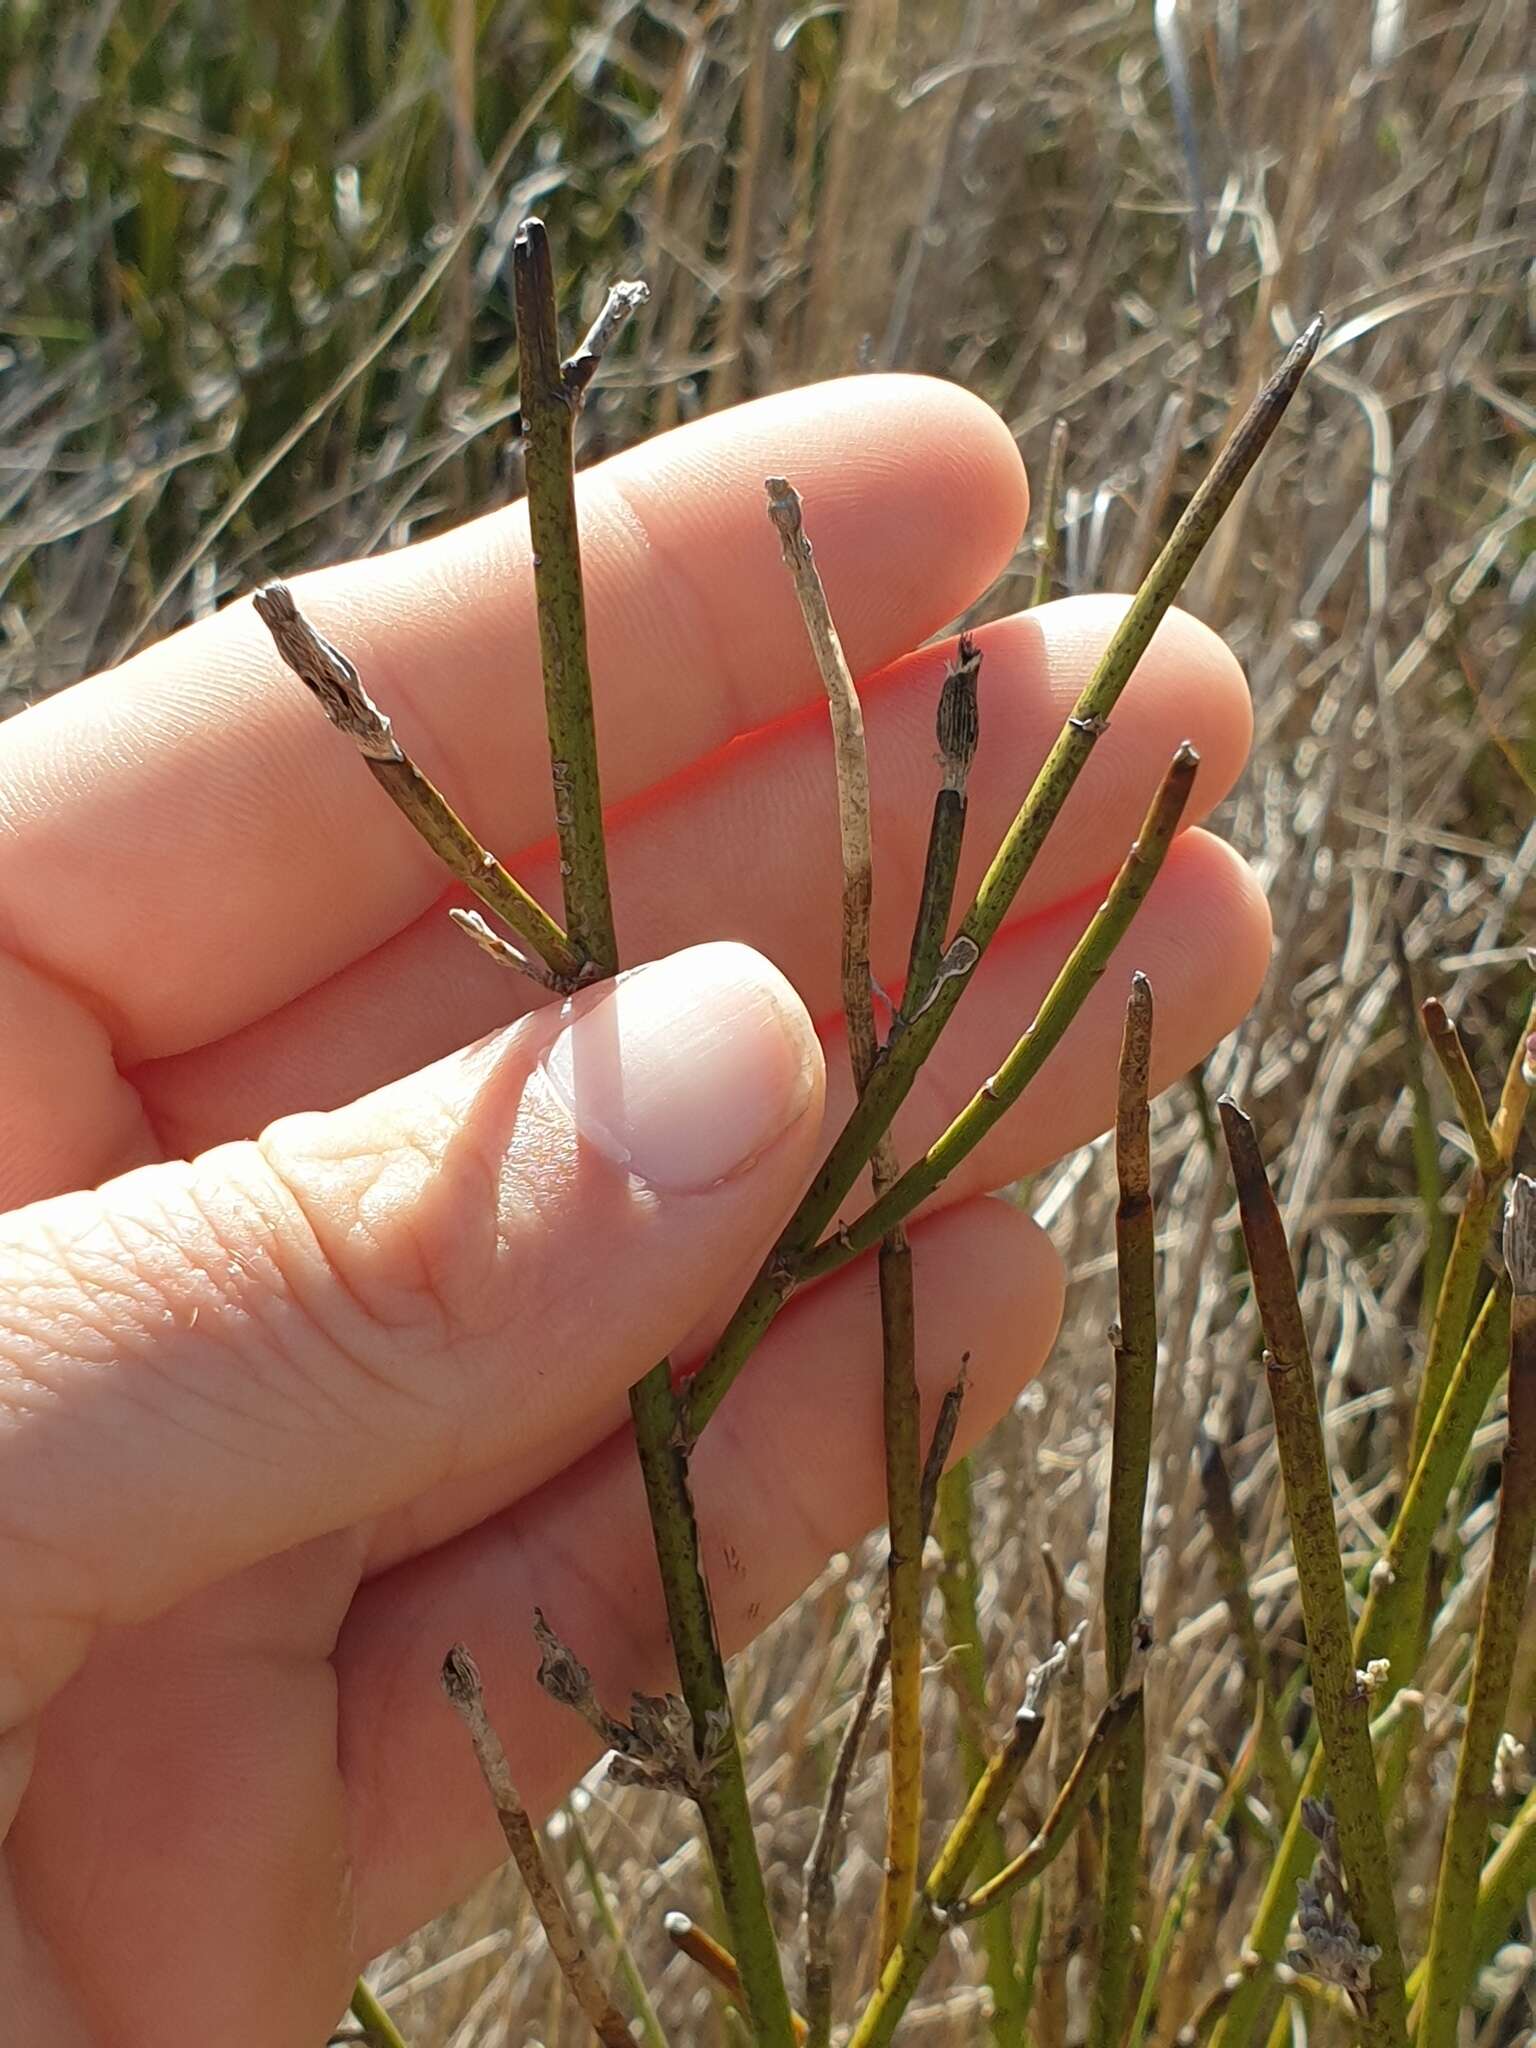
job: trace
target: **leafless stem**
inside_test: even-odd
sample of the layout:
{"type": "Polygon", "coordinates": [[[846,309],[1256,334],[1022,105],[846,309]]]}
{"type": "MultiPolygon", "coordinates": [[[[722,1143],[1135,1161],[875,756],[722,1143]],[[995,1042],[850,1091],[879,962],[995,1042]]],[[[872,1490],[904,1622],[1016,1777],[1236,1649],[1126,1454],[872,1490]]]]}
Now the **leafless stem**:
{"type": "Polygon", "coordinates": [[[1032,608],[1045,603],[1051,596],[1059,538],[1058,515],[1069,430],[1066,418],[1058,418],[1053,425],[1048,454],[1038,537],[1036,571],[1030,603],[1032,608]]]}
{"type": "Polygon", "coordinates": [[[629,2022],[616,2007],[587,1956],[558,1885],[543,1856],[538,1840],[513,1780],[505,1751],[486,1714],[479,1671],[465,1646],[456,1643],[446,1655],[441,1674],[444,1692],[464,1721],[511,1854],[523,1878],[553,1954],[578,2005],[604,2048],[635,2048],[629,2022]]]}
{"type": "MultiPolygon", "coordinates": [[[[888,1616],[872,1653],[855,1707],[839,1747],[805,1876],[806,2007],[810,2048],[823,2048],[830,2038],[832,1989],[831,1930],[835,1899],[836,1860],[840,1848],[846,1804],[861,1747],[889,1664],[891,1638],[888,1616]]],[[[922,1524],[925,1537],[933,1518],[941,1480],[955,1436],[965,1385],[963,1369],[961,1378],[945,1393],[924,1466],[921,1496],[922,1524]]]]}
{"type": "MultiPolygon", "coordinates": [[[[723,1946],[681,1911],[666,1913],[663,1929],[676,1949],[691,1960],[723,1988],[744,2017],[747,2008],[739,1971],[735,1960],[723,1946]]],[[[795,2042],[804,2043],[807,2038],[807,2023],[799,2014],[791,2014],[795,2042]]]]}
{"type": "MultiPolygon", "coordinates": [[[[562,929],[477,839],[401,747],[386,716],[370,698],[352,661],[320,634],[300,610],[288,586],[276,581],[257,590],[252,601],[282,660],[314,696],[332,724],[353,742],[375,779],[446,868],[529,947],[543,967],[527,969],[544,985],[568,992],[579,984],[586,967],[562,929]]],[[[506,947],[517,963],[523,957],[506,947]]]]}
{"type": "MultiPolygon", "coordinates": [[[[904,1227],[899,1219],[883,1237],[877,1258],[881,1314],[888,1529],[888,1578],[891,1690],[888,1836],[881,1913],[881,1956],[895,1946],[915,1895],[922,1807],[920,1410],[915,1351],[915,1311],[912,1260],[904,1227]]],[[[872,864],[870,786],[862,710],[803,524],[801,500],[787,479],[766,479],[770,511],[828,701],[833,731],[842,861],[842,992],[855,1089],[867,1090],[879,1055],[870,963],[872,864]]],[[[888,1131],[873,1146],[870,1169],[877,1196],[893,1183],[899,1170],[888,1131]]]]}

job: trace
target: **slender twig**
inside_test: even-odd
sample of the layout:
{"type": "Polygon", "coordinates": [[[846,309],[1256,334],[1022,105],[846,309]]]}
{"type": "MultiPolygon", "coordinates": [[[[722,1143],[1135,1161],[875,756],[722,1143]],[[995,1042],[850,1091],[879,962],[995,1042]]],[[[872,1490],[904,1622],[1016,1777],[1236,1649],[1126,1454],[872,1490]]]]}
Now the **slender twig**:
{"type": "Polygon", "coordinates": [[[543,222],[531,217],[519,226],[512,250],[526,484],[544,688],[566,919],[573,947],[605,977],[618,969],[603,825],[574,482],[575,397],[561,359],[551,250],[543,222]]]}
{"type": "Polygon", "coordinates": [[[1435,1309],[1415,1412],[1409,1472],[1420,1457],[1470,1322],[1488,1239],[1498,1214],[1501,1195],[1533,1089],[1527,1068],[1526,1040],[1536,1025],[1536,1003],[1531,1006],[1524,1031],[1508,1063],[1495,1116],[1489,1121],[1458,1035],[1448,1021],[1436,1037],[1441,1008],[1432,998],[1424,1007],[1426,1026],[1450,1079],[1477,1158],[1455,1226],[1435,1309]]]}
{"type": "Polygon", "coordinates": [[[926,1004],[933,992],[944,951],[958,873],[967,808],[966,787],[979,736],[978,681],[982,656],[973,641],[961,634],[955,658],[946,671],[935,721],[942,781],[934,802],[919,905],[914,927],[897,1030],[926,1004]]]}
{"type": "Polygon", "coordinates": [[[358,2021],[371,2048],[407,2048],[407,2044],[377,1995],[363,1978],[358,1978],[348,2009],[358,2021]]]}
{"type": "MultiPolygon", "coordinates": [[[[1476,1431],[1502,1373],[1508,1342],[1508,1292],[1503,1287],[1490,1294],[1457,1364],[1427,1444],[1394,1522],[1385,1552],[1370,1574],[1365,1605],[1355,1629],[1354,1660],[1357,1670],[1384,1661],[1387,1675],[1382,1695],[1389,1701],[1411,1667],[1411,1645],[1418,1626],[1435,1533],[1476,1431]]],[[[1261,1901],[1244,1946],[1250,1960],[1220,2017],[1215,2048],[1243,2048],[1256,2034],[1310,1852],[1299,1799],[1319,1796],[1323,1783],[1324,1753],[1314,1749],[1280,1845],[1272,1858],[1261,1901]]]]}
{"type": "Polygon", "coordinates": [[[711,1602],[703,1570],[685,1448],[679,1439],[669,1368],[664,1360],[630,1390],[630,1405],[680,1686],[691,1716],[700,1771],[696,1794],[744,1991],[748,2014],[759,2048],[793,2048],[793,2023],[753,1830],[744,1769],[711,1602]]]}
{"type": "Polygon", "coordinates": [[[559,1887],[544,1858],[536,1834],[513,1781],[506,1754],[486,1714],[478,1669],[463,1645],[454,1645],[445,1658],[440,1677],[445,1693],[465,1723],[510,1852],[519,1869],[554,1956],[579,2007],[605,2048],[635,2048],[628,2020],[616,2007],[586,1954],[559,1887]]]}
{"type": "Polygon", "coordinates": [[[609,289],[603,304],[576,351],[561,364],[561,378],[567,399],[576,406],[581,404],[603,358],[627,322],[649,298],[649,288],[642,280],[617,281],[609,289]]]}
{"type": "Polygon", "coordinates": [[[1528,1593],[1536,1528],[1536,1181],[1522,1174],[1512,1182],[1504,1234],[1505,1261],[1511,1284],[1508,1417],[1497,1518],[1476,1643],[1465,1726],[1442,1850],[1416,2040],[1419,2048],[1452,2048],[1474,1964],[1474,1913],[1486,1839],[1494,1767],[1528,1593]]]}
{"type": "Polygon", "coordinates": [[[718,1406],[790,1291],[790,1275],[823,1234],[890,1124],[943,1030],[1094,749],[1153,634],[1285,412],[1322,337],[1321,316],[1304,331],[1222,450],[1120,621],[985,876],[957,934],[969,947],[956,971],[940,982],[932,1000],[891,1045],[795,1211],[690,1387],[685,1417],[688,1436],[695,1436],[718,1406]]]}
{"type": "Polygon", "coordinates": [[[1138,1682],[1110,1701],[1102,1710],[1079,1757],[1035,1839],[994,1878],[950,1909],[948,1917],[952,1923],[978,1917],[1002,1900],[1038,1879],[1070,1838],[1099,1781],[1115,1759],[1134,1717],[1141,1689],[1138,1682]]]}
{"type": "MultiPolygon", "coordinates": [[[[843,1821],[854,1770],[889,1662],[891,1637],[888,1615],[869,1660],[863,1684],[838,1750],[804,1879],[805,1995],[809,2048],[824,2048],[830,2038],[832,1997],[831,1925],[835,1902],[836,1862],[842,1839],[843,1821]]],[[[925,1541],[941,1493],[942,1477],[954,1440],[966,1384],[963,1365],[961,1377],[944,1395],[924,1465],[920,1503],[925,1541]]]]}
{"type": "MultiPolygon", "coordinates": [[[[671,1911],[664,1918],[664,1930],[676,1949],[705,1971],[727,1994],[745,2015],[746,2007],[739,1970],[730,1952],[681,1911],[671,1911]]],[[[807,2041],[807,2022],[797,2014],[791,2014],[797,2044],[807,2041]]]]}
{"type": "Polygon", "coordinates": [[[1483,1098],[1460,1033],[1436,996],[1424,1000],[1421,1011],[1425,1032],[1448,1083],[1477,1162],[1485,1176],[1497,1175],[1501,1163],[1483,1098]]]}
{"type": "Polygon", "coordinates": [[[616,1963],[632,2003],[646,2048],[668,2048],[667,2040],[625,1930],[619,1920],[573,1799],[567,1802],[564,1811],[567,1830],[600,1921],[613,1947],[616,1963]]]}
{"type": "Polygon", "coordinates": [[[1041,605],[1050,598],[1059,539],[1058,512],[1069,430],[1067,419],[1059,416],[1053,424],[1046,466],[1040,524],[1036,542],[1036,571],[1030,601],[1031,608],[1041,605]]]}
{"type": "Polygon", "coordinates": [[[872,885],[870,790],[862,711],[856,688],[834,624],[809,539],[804,530],[800,496],[784,478],[770,477],[765,482],[771,519],[779,539],[828,704],[833,733],[842,864],[842,995],[855,1088],[866,1088],[879,1050],[870,973],[870,924],[872,885]]]}
{"type": "MultiPolygon", "coordinates": [[[[899,1220],[880,1245],[878,1264],[883,1366],[883,1435],[886,1469],[890,1691],[887,1847],[880,1910],[882,1958],[899,1938],[916,1885],[922,1809],[921,1627],[920,1406],[916,1368],[914,1283],[910,1248],[899,1220]]],[[[766,479],[770,518],[777,532],[829,707],[833,736],[842,868],[842,995],[853,1080],[859,1094],[868,1087],[880,1049],[874,1014],[870,943],[873,866],[869,772],[862,709],[804,526],[800,496],[783,477],[766,479]]],[[[897,1161],[888,1132],[873,1147],[870,1163],[875,1192],[882,1195],[897,1176],[897,1161]]]]}
{"type": "MultiPolygon", "coordinates": [[[[1151,1191],[1149,1086],[1154,1000],[1146,976],[1136,973],[1128,1000],[1120,1061],[1115,1143],[1119,1196],[1115,1215],[1119,1321],[1114,1337],[1114,1400],[1103,1592],[1106,1655],[1111,1693],[1124,1687],[1145,1625],[1141,1615],[1143,1529],[1151,1458],[1158,1336],[1155,1286],[1155,1222],[1151,1191]]],[[[1145,1748],[1145,1713],[1139,1696],[1130,1727],[1108,1778],[1099,1933],[1099,1957],[1089,2041],[1093,2048],[1119,2048],[1128,2017],[1134,1956],[1134,1923],[1140,1871],[1145,1748]]]]}
{"type": "Polygon", "coordinates": [[[1386,1658],[1392,1668],[1394,1686],[1406,1683],[1423,1623],[1425,1589],[1436,1533],[1478,1427],[1501,1378],[1510,1348],[1510,1298],[1507,1284],[1501,1283],[1489,1291],[1452,1374],[1428,1440],[1394,1522],[1384,1557],[1372,1570],[1366,1606],[1360,1619],[1358,1663],[1386,1658]]]}
{"type": "Polygon", "coordinates": [[[847,2048],[885,2048],[950,1925],[949,1912],[958,1904],[990,1826],[995,1824],[1041,1737],[1045,1696],[1059,1666],[1059,1653],[1033,1672],[1007,1740],[991,1761],[945,1841],[914,1906],[900,1944],[887,1961],[878,1986],[855,2027],[847,2048]]]}
{"type": "Polygon", "coordinates": [[[1403,1967],[1369,1722],[1371,1696],[1356,1665],[1332,1494],[1332,1485],[1309,1347],[1281,1215],[1268,1181],[1251,1122],[1228,1097],[1219,1108],[1234,1174],[1253,1288],[1266,1340],[1265,1369],[1305,1623],[1315,1710],[1338,1832],[1339,1855],[1353,1916],[1365,1947],[1377,1951],[1364,2000],[1363,2032],[1367,2043],[1396,2048],[1407,2038],[1403,1967]]]}
{"type": "Polygon", "coordinates": [[[1089,923],[1041,1003],[1035,1019],[1001,1065],[924,1154],[907,1169],[885,1195],[799,1261],[795,1272],[804,1281],[835,1271],[875,1243],[893,1223],[911,1214],[980,1143],[1036,1076],[1081,1009],[1154,882],[1174,838],[1196,774],[1199,759],[1192,746],[1182,744],[1105,899],[1089,923]]]}
{"type": "Polygon", "coordinates": [[[1225,1457],[1217,1441],[1202,1434],[1199,1446],[1201,1487],[1206,1522],[1211,1534],[1220,1582],[1242,1669],[1249,1714],[1254,1726],[1255,1755],[1267,1797],[1278,1822],[1284,1822],[1296,1799],[1296,1774],[1286,1751],[1253,1606],[1248,1571],[1225,1457]]]}
{"type": "Polygon", "coordinates": [[[1413,971],[1402,925],[1394,919],[1391,928],[1397,976],[1397,996],[1401,1010],[1408,1084],[1412,1103],[1411,1139],[1415,1178],[1424,1215],[1425,1243],[1422,1276],[1422,1297],[1426,1324],[1430,1321],[1443,1275],[1450,1234],[1450,1221],[1443,1207],[1445,1187],[1440,1161],[1440,1141],[1422,1053],[1421,1012],[1416,996],[1413,971]]]}
{"type": "Polygon", "coordinates": [[[585,962],[560,927],[479,841],[402,749],[386,716],[373,704],[351,660],[323,637],[303,615],[287,585],[276,581],[257,590],[252,601],[282,660],[312,693],[332,724],[353,742],[377,782],[449,872],[475,894],[486,907],[523,940],[545,969],[541,975],[533,962],[520,962],[536,978],[567,992],[582,979],[585,962]]]}
{"type": "MultiPolygon", "coordinates": [[[[1536,1886],[1536,1788],[1532,1789],[1521,1805],[1494,1854],[1490,1857],[1481,1876],[1473,1932],[1472,1951],[1474,1962],[1490,1957],[1506,1938],[1508,1928],[1536,1886]]],[[[1410,1990],[1419,1988],[1411,1981],[1410,1990]]]]}
{"type": "MultiPolygon", "coordinates": [[[[557,829],[570,939],[601,975],[618,971],[604,832],[574,493],[574,394],[560,359],[551,251],[542,223],[529,219],[518,231],[513,247],[528,502],[557,829]]],[[[694,1786],[758,2048],[794,2048],[791,2014],[752,1826],[744,1767],[705,1573],[669,1361],[662,1360],[630,1390],[630,1406],[679,1681],[691,1722],[696,1768],[694,1786]]]]}
{"type": "MultiPolygon", "coordinates": [[[[1067,1978],[1072,1939],[1081,1901],[1080,1870],[1075,1858],[1052,1864],[1041,1885],[1041,1924],[1035,2006],[1031,2031],[1037,2048],[1065,2048],[1069,2018],[1067,1978]]],[[[1064,1643],[1066,1653],[1056,1691],[1056,1705],[1049,1763],[1051,1780],[1058,1793],[1069,1780],[1081,1754],[1086,1713],[1086,1618],[1069,1627],[1065,1589],[1048,1546],[1041,1546],[1052,1586],[1052,1627],[1064,1643]]]]}
{"type": "MultiPolygon", "coordinates": [[[[970,1712],[960,1713],[958,1741],[968,1791],[973,1790],[987,1767],[983,1738],[987,1705],[986,1663],[980,1633],[978,1573],[973,1542],[972,1470],[969,1458],[962,1458],[943,1478],[938,1489],[937,1532],[943,1556],[939,1582],[944,1614],[948,1660],[970,1712]]],[[[986,1977],[992,2000],[991,2033],[997,2048],[1023,2048],[1027,2015],[1024,1990],[1015,1954],[1011,1909],[1006,1902],[983,1918],[978,1931],[986,1956],[986,1977]]],[[[1008,1860],[1000,1826],[994,1821],[985,1831],[975,1870],[983,1881],[995,1875],[1008,1860]]]]}

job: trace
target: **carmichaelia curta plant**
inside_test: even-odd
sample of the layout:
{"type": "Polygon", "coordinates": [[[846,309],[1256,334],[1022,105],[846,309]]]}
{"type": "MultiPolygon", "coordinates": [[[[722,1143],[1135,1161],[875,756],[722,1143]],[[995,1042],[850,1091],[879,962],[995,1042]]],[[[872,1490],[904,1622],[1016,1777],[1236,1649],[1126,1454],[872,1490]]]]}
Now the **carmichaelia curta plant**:
{"type": "MultiPolygon", "coordinates": [[[[841,989],[858,1100],[802,1199],[702,1366],[683,1379],[661,1358],[629,1397],[680,1686],[677,1696],[634,1698],[626,1721],[603,1709],[579,1655],[535,1615],[543,1687],[593,1724],[620,1780],[691,1798],[703,1824],[731,1947],[670,1913],[672,1942],[727,1989],[758,2048],[828,2048],[834,2020],[831,1933],[845,1804],[878,1696],[889,1678],[887,1846],[880,1908],[879,1973],[851,2021],[850,2048],[880,2048],[895,2037],[926,1969],[952,1927],[979,1922],[997,2041],[1022,2043],[1041,1975],[1042,1906],[1017,1953],[1008,1903],[1046,1876],[1091,1810],[1103,1833],[1089,2033],[1091,2048],[1141,2048],[1201,1866],[1196,1860],[1163,1927],[1138,1930],[1145,1756],[1141,1571],[1158,1349],[1148,1103],[1154,992],[1138,972],[1127,1002],[1115,1137],[1119,1307],[1102,1618],[1108,1699],[1087,1722],[1081,1625],[1030,1676],[1006,1741],[990,1752],[970,1723],[963,1748],[971,1795],[926,1871],[921,1868],[923,1549],[938,1534],[954,1683],[983,1705],[968,1467],[945,1471],[965,1386],[962,1360],[929,1442],[920,1439],[912,1267],[904,1223],[1036,1078],[1126,934],[1175,836],[1198,763],[1188,744],[1173,754],[1105,897],[1007,1058],[920,1157],[902,1164],[889,1137],[893,1118],[969,984],[1155,630],[1281,418],[1321,340],[1320,317],[1301,333],[1232,434],[1148,573],[1022,802],[969,907],[954,915],[968,773],[980,739],[978,651],[962,634],[938,704],[939,784],[905,982],[882,1031],[870,972],[871,830],[862,715],[791,479],[766,478],[766,500],[828,700],[835,757],[842,867],[841,989]],[[833,1768],[805,1877],[801,2012],[794,2009],[769,1905],[690,1491],[690,1456],[756,1344],[794,1290],[869,1251],[878,1259],[889,1546],[885,1622],[833,1768]],[[1008,1850],[1010,1796],[1043,1734],[1053,1684],[1059,1692],[1055,1799],[1018,1852],[1008,1850]],[[849,1223],[834,1220],[867,1169],[873,1198],[849,1223]]],[[[1529,1799],[1485,1868],[1488,1806],[1536,1531],[1536,1186],[1519,1176],[1509,1197],[1505,1273],[1479,1303],[1478,1279],[1532,1086],[1533,1038],[1518,1046],[1490,1118],[1456,1029],[1433,998],[1423,1013],[1477,1161],[1444,1267],[1398,1508],[1352,1622],[1313,1368],[1285,1232],[1252,1125],[1235,1102],[1220,1104],[1255,1298],[1307,1636],[1313,1713],[1293,1761],[1261,1651],[1222,1447],[1205,1444],[1201,1486],[1255,1728],[1222,1800],[1227,1816],[1256,1776],[1283,1833],[1239,1964],[1185,2033],[1230,2048],[1267,2038],[1278,2006],[1277,1969],[1308,1977],[1321,2007],[1370,2044],[1450,2048],[1472,1972],[1536,1870],[1536,1810],[1529,1799]],[[1469,1706],[1425,1961],[1405,1971],[1385,1823],[1436,1528],[1507,1361],[1509,1423],[1498,1524],[1473,1663],[1469,1706]]],[[[608,880],[574,488],[574,421],[599,363],[646,289],[617,284],[577,352],[561,357],[550,240],[531,218],[513,243],[522,434],[561,874],[563,924],[489,853],[405,754],[352,664],[274,583],[254,599],[278,649],[409,821],[483,908],[449,914],[492,957],[562,996],[620,970],[608,880]]],[[[608,2048],[633,2040],[630,2021],[588,1957],[487,1716],[470,1650],[449,1647],[441,1682],[466,1724],[506,1838],[579,2009],[608,2048]]],[[[1053,441],[1035,602],[1047,595],[1065,429],[1053,441]]],[[[353,2010],[372,2039],[399,2048],[400,2033],[361,1983],[353,2010]]],[[[665,2038],[632,1968],[626,1973],[649,2040],[665,2038]]]]}

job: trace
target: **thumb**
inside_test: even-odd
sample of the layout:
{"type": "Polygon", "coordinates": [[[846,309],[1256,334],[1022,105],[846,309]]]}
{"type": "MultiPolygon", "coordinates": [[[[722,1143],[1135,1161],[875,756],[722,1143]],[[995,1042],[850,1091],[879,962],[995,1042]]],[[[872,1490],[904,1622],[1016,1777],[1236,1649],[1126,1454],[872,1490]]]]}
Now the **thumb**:
{"type": "Polygon", "coordinates": [[[9,1722],[40,1705],[76,1668],[98,1626],[147,1619],[199,1588],[292,1545],[398,1507],[443,1482],[507,1466],[509,1498],[547,1478],[618,1425],[627,1388],[708,1309],[721,1278],[764,1250],[808,1175],[823,1100],[820,1046],[797,996],[777,970],[744,946],[697,947],[587,992],[337,1112],[287,1117],[262,1136],[13,1213],[0,1223],[0,1500],[0,1714],[9,1722]]]}

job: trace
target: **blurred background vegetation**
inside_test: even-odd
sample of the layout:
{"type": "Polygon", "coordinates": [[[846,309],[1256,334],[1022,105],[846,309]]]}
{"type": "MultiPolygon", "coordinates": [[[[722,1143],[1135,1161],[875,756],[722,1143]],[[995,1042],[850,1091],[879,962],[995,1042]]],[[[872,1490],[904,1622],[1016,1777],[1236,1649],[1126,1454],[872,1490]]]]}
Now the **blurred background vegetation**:
{"type": "MultiPolygon", "coordinates": [[[[1422,1349],[1423,1301],[1467,1150],[1419,1050],[1407,986],[1445,999],[1491,1089],[1527,999],[1536,853],[1536,219],[1528,0],[1033,0],[718,0],[694,8],[661,0],[5,0],[0,7],[0,693],[11,706],[65,684],[275,573],[400,544],[515,492],[515,360],[505,258],[517,218],[535,207],[551,221],[568,307],[591,314],[614,275],[647,277],[654,295],[585,414],[586,455],[806,377],[897,366],[960,379],[1001,410],[1038,475],[1054,417],[1071,422],[1057,589],[1130,586],[1263,368],[1319,305],[1332,320],[1323,360],[1184,600],[1225,633],[1249,668],[1259,720],[1255,764],[1219,821],[1260,869],[1277,909],[1275,970],[1256,1014],[1156,1115],[1165,1358],[1147,1588],[1161,1650],[1151,1686],[1152,1822],[1143,1929],[1188,1897],[1150,2029],[1166,2048],[1239,1956],[1274,1830],[1257,1793],[1209,1827],[1248,1724],[1192,1458],[1200,1424],[1229,1446],[1255,1599],[1278,1688],[1299,1668],[1299,1612],[1226,1177],[1214,1158],[1206,1101],[1237,1089],[1265,1131],[1312,1314],[1350,1564],[1376,1554],[1422,1349]]],[[[1061,1622],[1094,1612],[1103,1532],[1110,1190],[1101,1148],[1089,1148],[1027,1191],[1068,1257],[1075,1286],[1057,1361],[977,1463],[983,1619],[999,1715],[1061,1622]]],[[[786,1932],[829,1758],[874,1625],[869,1556],[841,1559],[740,1669],[758,1811],[786,1932]]],[[[500,1881],[374,1973],[416,2042],[577,2042],[584,2037],[510,1882],[500,1881]]],[[[659,1932],[667,1906],[711,1918],[704,1867],[681,1813],[601,1787],[556,1843],[590,1907],[580,1861],[590,1840],[674,2040],[729,2040],[730,2020],[659,1932]]],[[[1501,1438],[1491,1415],[1456,1495],[1441,1562],[1442,1602],[1415,1681],[1427,1698],[1395,1810],[1409,1945],[1438,1852],[1501,1438]]],[[[1536,2023],[1529,1917],[1516,1916],[1484,1959],[1470,2041],[1493,2048],[1536,2023]]],[[[877,1768],[860,1785],[842,1882],[843,1966],[868,1974],[882,1802],[877,1768]]],[[[956,1942],[909,2022],[911,2040],[967,2042],[985,2031],[980,1959],[956,1942]]],[[[1036,2014],[1036,2048],[1080,2038],[1092,1836],[1057,1916],[1065,1997],[1036,2014]]],[[[1536,1639],[1516,1676],[1511,1736],[1529,1745],[1536,1716],[1536,1639]]],[[[930,1808],[943,1816],[960,1797],[952,1739],[932,1745],[930,1808]]],[[[1530,1799],[1529,1763],[1512,1748],[1494,1835],[1530,1799]]],[[[1025,545],[984,611],[1026,602],[1034,560],[1025,545]]],[[[1295,1991],[1281,2027],[1339,2033],[1295,1991]]],[[[934,1725],[953,1731],[956,1707],[935,1673],[934,1725]]]]}

